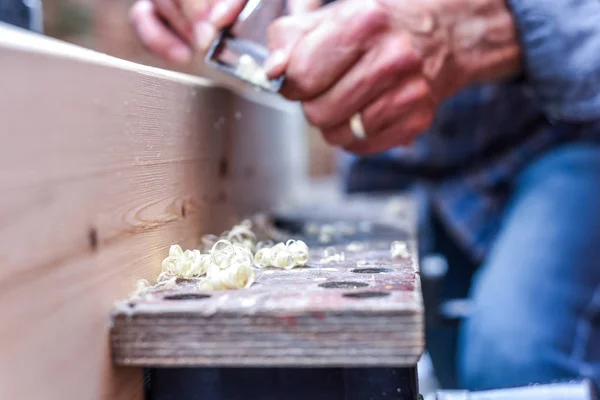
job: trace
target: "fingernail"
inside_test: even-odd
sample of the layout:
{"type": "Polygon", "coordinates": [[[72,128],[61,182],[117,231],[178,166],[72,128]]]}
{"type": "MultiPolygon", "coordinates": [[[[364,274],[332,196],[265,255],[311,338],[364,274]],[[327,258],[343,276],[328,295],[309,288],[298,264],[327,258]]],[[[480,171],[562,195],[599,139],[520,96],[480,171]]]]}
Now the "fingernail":
{"type": "Polygon", "coordinates": [[[176,46],[169,50],[168,55],[171,60],[179,64],[186,64],[190,62],[192,57],[192,53],[190,49],[186,47],[182,46],[176,46]]]}
{"type": "Polygon", "coordinates": [[[215,38],[217,33],[215,29],[212,25],[207,22],[198,22],[194,28],[194,33],[196,46],[203,52],[206,52],[209,48],[212,42],[215,38]]]}
{"type": "Polygon", "coordinates": [[[268,57],[263,66],[266,74],[271,78],[273,73],[277,72],[276,70],[281,68],[283,63],[285,63],[287,58],[286,53],[281,50],[276,50],[268,57]]]}
{"type": "Polygon", "coordinates": [[[213,24],[217,26],[221,26],[224,18],[229,11],[229,7],[226,2],[222,1],[218,3],[217,3],[210,13],[210,16],[209,21],[213,24]]]}

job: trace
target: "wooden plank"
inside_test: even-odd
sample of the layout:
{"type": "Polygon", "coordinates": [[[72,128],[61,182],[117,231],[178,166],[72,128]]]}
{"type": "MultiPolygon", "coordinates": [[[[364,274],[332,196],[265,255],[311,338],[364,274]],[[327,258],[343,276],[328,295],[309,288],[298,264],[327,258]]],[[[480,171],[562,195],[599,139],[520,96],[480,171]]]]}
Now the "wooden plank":
{"type": "Polygon", "coordinates": [[[155,276],[166,251],[173,242],[194,247],[202,234],[223,228],[237,218],[237,213],[272,207],[292,192],[302,175],[301,119],[296,107],[254,95],[240,96],[212,85],[206,80],[131,63],[0,25],[0,86],[3,90],[0,102],[0,295],[0,399],[140,399],[142,392],[140,369],[114,369],[110,359],[107,336],[107,317],[115,299],[123,298],[133,289],[136,279],[155,276]],[[269,142],[277,151],[263,151],[269,142]]]}
{"type": "MultiPolygon", "coordinates": [[[[112,315],[111,339],[115,363],[122,365],[170,366],[265,366],[297,367],[414,366],[423,351],[423,307],[420,288],[412,209],[409,202],[400,203],[404,217],[392,216],[383,212],[382,206],[372,199],[360,199],[328,206],[324,204],[298,211],[295,217],[290,214],[284,220],[294,227],[299,222],[290,220],[309,213],[322,216],[317,221],[342,219],[345,227],[335,246],[319,247],[313,246],[310,260],[306,267],[289,270],[269,269],[258,270],[257,283],[245,290],[208,292],[199,290],[196,282],[181,282],[176,288],[152,292],[142,298],[121,302],[112,315]],[[408,255],[392,258],[390,252],[391,242],[399,240],[408,244],[408,255]],[[324,256],[333,250],[334,255],[344,253],[345,259],[338,261],[323,261],[324,256]]],[[[297,234],[310,243],[311,237],[297,234]]],[[[316,220],[309,217],[303,222],[310,223],[316,220]]],[[[318,243],[318,238],[312,238],[312,244],[318,243]]]]}

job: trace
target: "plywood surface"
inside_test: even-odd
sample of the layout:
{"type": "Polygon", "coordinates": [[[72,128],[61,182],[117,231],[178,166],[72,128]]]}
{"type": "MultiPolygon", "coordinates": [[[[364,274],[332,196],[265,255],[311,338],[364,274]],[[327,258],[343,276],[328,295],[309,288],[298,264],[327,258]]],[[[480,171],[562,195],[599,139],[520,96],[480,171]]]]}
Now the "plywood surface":
{"type": "Polygon", "coordinates": [[[137,279],[154,277],[171,243],[194,247],[202,234],[224,228],[237,218],[237,211],[252,211],[273,206],[293,189],[302,172],[301,155],[287,152],[283,141],[299,140],[296,108],[255,97],[241,97],[201,79],[137,65],[0,25],[0,218],[0,399],[25,399],[30,400],[141,399],[141,370],[114,368],[110,360],[107,317],[115,300],[127,296],[137,279]],[[282,151],[263,154],[266,143],[271,143],[282,151]],[[250,188],[262,188],[242,197],[250,188]]]}
{"type": "Polygon", "coordinates": [[[154,292],[139,299],[120,302],[112,315],[111,340],[115,362],[122,365],[171,366],[275,366],[308,367],[405,366],[414,365],[423,351],[423,308],[420,289],[411,202],[400,203],[400,213],[386,214],[384,207],[374,199],[358,199],[332,205],[320,204],[316,207],[298,207],[280,217],[280,223],[302,232],[302,224],[338,221],[338,232],[350,232],[336,236],[334,245],[318,246],[319,238],[296,234],[311,244],[311,257],[306,267],[289,270],[260,269],[254,286],[244,290],[203,292],[197,289],[197,282],[181,281],[177,288],[154,292]],[[404,241],[408,246],[408,255],[391,258],[390,246],[393,241],[404,241]],[[339,261],[322,260],[328,255],[344,253],[344,259],[339,261]]]}

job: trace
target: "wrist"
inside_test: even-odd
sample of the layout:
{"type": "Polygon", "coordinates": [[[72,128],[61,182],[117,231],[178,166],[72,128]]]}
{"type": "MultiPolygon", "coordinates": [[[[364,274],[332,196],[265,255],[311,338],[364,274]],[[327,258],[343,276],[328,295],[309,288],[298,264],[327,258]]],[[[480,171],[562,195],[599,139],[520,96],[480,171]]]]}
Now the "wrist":
{"type": "Polygon", "coordinates": [[[458,69],[466,74],[470,84],[513,77],[519,74],[521,70],[521,49],[513,15],[504,0],[444,0],[454,11],[454,17],[451,23],[452,31],[453,57],[458,69]]]}
{"type": "Polygon", "coordinates": [[[420,8],[403,15],[397,20],[399,28],[408,30],[414,40],[415,46],[422,56],[424,63],[423,69],[438,96],[442,99],[451,95],[463,87],[473,84],[516,76],[521,71],[521,54],[518,36],[512,15],[504,0],[427,0],[420,2],[420,8]]]}

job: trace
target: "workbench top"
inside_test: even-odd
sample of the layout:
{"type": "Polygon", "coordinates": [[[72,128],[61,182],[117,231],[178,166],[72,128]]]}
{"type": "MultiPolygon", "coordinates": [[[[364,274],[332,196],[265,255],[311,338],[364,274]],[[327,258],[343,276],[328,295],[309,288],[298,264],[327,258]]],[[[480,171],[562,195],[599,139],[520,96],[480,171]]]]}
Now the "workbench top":
{"type": "Polygon", "coordinates": [[[290,231],[298,230],[298,237],[306,241],[312,250],[306,267],[284,270],[267,268],[258,270],[256,282],[248,289],[232,291],[199,291],[197,282],[180,280],[177,287],[151,293],[141,298],[119,302],[111,317],[111,339],[114,361],[121,365],[168,366],[328,366],[334,367],[415,365],[423,350],[423,305],[420,288],[412,204],[408,198],[371,197],[361,196],[312,205],[298,204],[281,211],[275,220],[290,231]],[[336,236],[333,243],[319,243],[318,238],[305,235],[299,227],[306,223],[321,224],[342,224],[343,234],[336,236]],[[395,240],[406,243],[408,252],[400,257],[390,257],[390,246],[395,240]],[[343,254],[345,259],[338,261],[325,261],[326,254],[343,254]]]}

